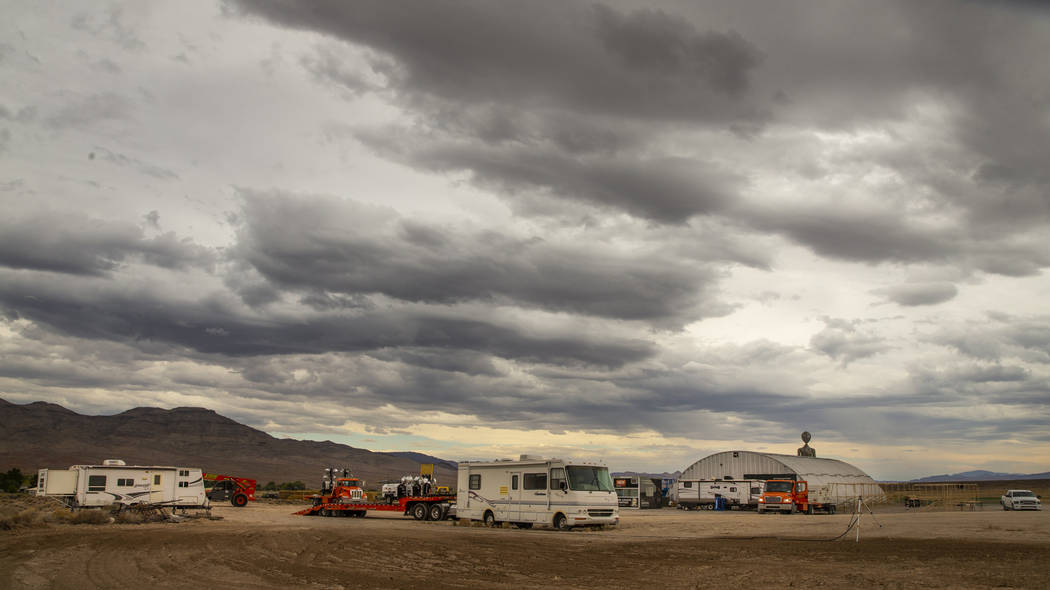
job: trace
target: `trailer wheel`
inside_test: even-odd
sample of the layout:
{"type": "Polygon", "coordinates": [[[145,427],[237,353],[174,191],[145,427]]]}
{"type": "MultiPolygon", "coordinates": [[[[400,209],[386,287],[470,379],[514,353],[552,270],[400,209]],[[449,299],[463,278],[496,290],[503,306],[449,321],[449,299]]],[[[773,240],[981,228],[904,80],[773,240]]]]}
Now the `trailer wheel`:
{"type": "Polygon", "coordinates": [[[485,526],[492,527],[497,527],[497,522],[494,515],[493,511],[486,511],[483,517],[483,521],[485,526]]]}
{"type": "Polygon", "coordinates": [[[234,495],[231,499],[231,504],[236,507],[243,507],[247,505],[248,501],[247,495],[238,493],[234,495]]]}
{"type": "Polygon", "coordinates": [[[439,503],[432,503],[429,508],[429,520],[436,521],[440,521],[444,515],[444,510],[443,506],[439,503]]]}
{"type": "Polygon", "coordinates": [[[428,515],[427,506],[420,502],[411,505],[410,512],[415,520],[425,520],[428,515]]]}
{"type": "Polygon", "coordinates": [[[814,513],[814,509],[812,504],[808,504],[805,512],[806,512],[807,515],[813,515],[814,513]]]}
{"type": "Polygon", "coordinates": [[[837,506],[835,504],[831,504],[828,508],[829,514],[833,514],[832,515],[836,514],[837,510],[837,506]]]}

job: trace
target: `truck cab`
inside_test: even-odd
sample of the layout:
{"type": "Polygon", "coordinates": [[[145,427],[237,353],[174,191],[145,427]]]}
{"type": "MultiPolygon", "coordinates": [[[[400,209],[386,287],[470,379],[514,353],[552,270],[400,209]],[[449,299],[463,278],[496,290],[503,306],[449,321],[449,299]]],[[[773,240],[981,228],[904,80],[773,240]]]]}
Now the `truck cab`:
{"type": "Polygon", "coordinates": [[[362,480],[352,477],[340,478],[336,479],[334,488],[332,494],[332,498],[342,498],[352,503],[364,501],[365,498],[362,480]]]}
{"type": "Polygon", "coordinates": [[[770,512],[793,513],[800,511],[808,511],[809,507],[808,494],[808,485],[806,481],[797,481],[782,479],[775,479],[766,481],[765,489],[759,500],[758,509],[760,513],[770,512]]]}

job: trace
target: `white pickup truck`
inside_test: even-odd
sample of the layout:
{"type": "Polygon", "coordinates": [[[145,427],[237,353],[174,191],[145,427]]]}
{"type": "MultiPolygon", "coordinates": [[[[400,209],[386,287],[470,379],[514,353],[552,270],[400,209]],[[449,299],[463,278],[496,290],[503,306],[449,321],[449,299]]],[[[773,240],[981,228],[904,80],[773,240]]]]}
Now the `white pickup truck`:
{"type": "Polygon", "coordinates": [[[1004,510],[1042,510],[1040,496],[1035,495],[1032,491],[1026,490],[1008,490],[1001,498],[1001,504],[1004,510]]]}

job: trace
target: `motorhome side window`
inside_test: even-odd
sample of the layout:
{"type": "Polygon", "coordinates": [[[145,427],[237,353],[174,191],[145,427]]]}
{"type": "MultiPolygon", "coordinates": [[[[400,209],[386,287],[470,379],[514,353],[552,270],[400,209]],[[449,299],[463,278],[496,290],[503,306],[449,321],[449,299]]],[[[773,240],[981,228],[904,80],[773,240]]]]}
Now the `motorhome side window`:
{"type": "Polygon", "coordinates": [[[153,481],[154,485],[160,485],[161,483],[161,476],[160,474],[156,474],[153,481]]]}
{"type": "Polygon", "coordinates": [[[187,477],[190,475],[189,470],[179,470],[178,475],[181,477],[187,477]]]}
{"type": "Polygon", "coordinates": [[[564,468],[552,468],[550,471],[550,485],[552,490],[560,490],[565,483],[565,475],[564,468]]]}
{"type": "Polygon", "coordinates": [[[90,475],[88,478],[88,491],[105,491],[106,481],[106,476],[102,475],[90,475]]]}
{"type": "Polygon", "coordinates": [[[189,482],[183,481],[179,482],[178,483],[178,487],[183,488],[188,488],[189,486],[189,482]]]}
{"type": "Polygon", "coordinates": [[[526,490],[547,490],[547,473],[525,473],[523,479],[523,488],[526,490]]]}
{"type": "Polygon", "coordinates": [[[511,480],[511,489],[513,490],[517,490],[519,485],[519,477],[517,474],[513,474],[511,480]]]}
{"type": "Polygon", "coordinates": [[[481,490],[481,474],[473,474],[469,476],[469,490],[481,490]]]}
{"type": "Polygon", "coordinates": [[[117,480],[117,487],[133,487],[134,485],[133,479],[127,478],[121,478],[117,480]]]}

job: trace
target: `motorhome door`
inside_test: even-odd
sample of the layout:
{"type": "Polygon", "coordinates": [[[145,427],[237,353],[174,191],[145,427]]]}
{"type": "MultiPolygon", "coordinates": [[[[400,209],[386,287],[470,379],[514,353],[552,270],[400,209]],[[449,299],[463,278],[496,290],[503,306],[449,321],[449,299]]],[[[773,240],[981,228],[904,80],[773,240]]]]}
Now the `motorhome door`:
{"type": "Polygon", "coordinates": [[[522,517],[522,485],[523,481],[522,472],[510,472],[509,491],[508,496],[509,500],[507,508],[507,520],[510,522],[523,522],[522,517]]]}

